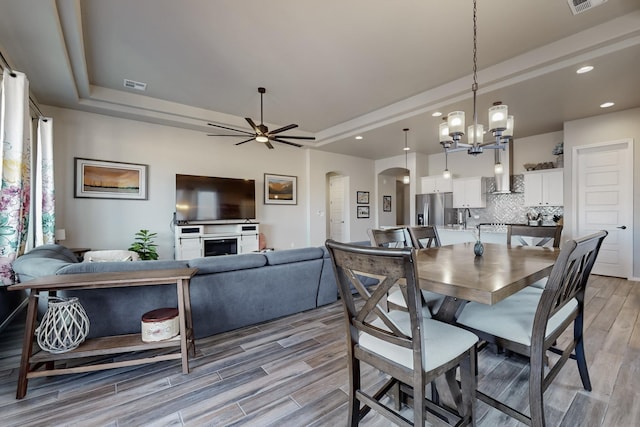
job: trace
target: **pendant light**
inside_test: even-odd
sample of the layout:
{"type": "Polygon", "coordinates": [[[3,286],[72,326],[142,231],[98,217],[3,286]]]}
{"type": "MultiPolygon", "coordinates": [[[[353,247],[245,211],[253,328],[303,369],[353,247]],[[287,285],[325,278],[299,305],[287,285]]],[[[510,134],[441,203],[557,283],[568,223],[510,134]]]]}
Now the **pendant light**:
{"type": "Polygon", "coordinates": [[[405,184],[409,184],[410,182],[410,177],[408,174],[408,160],[407,160],[409,148],[407,142],[407,134],[409,130],[409,128],[404,128],[403,130],[405,134],[405,144],[404,148],[405,154],[405,168],[407,171],[407,175],[403,176],[403,183],[405,184]]]}

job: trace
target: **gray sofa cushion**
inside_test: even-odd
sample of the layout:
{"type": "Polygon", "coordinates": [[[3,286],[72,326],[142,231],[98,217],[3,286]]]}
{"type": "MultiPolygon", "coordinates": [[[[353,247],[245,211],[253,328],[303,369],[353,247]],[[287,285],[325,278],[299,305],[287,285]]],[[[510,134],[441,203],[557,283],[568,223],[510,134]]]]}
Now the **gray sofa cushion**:
{"type": "Polygon", "coordinates": [[[315,308],[317,296],[318,282],[322,267],[322,259],[301,262],[211,274],[198,274],[191,279],[190,287],[192,304],[192,313],[195,337],[200,338],[315,308]],[[209,304],[199,304],[194,301],[209,301],[209,304]]]}
{"type": "Polygon", "coordinates": [[[262,267],[266,265],[267,261],[264,255],[255,253],[257,254],[246,254],[198,258],[188,261],[188,266],[198,268],[198,274],[205,274],[232,271],[262,267]]]}
{"type": "Polygon", "coordinates": [[[268,265],[278,265],[324,258],[323,257],[324,253],[322,249],[318,247],[307,247],[309,248],[292,249],[279,251],[267,252],[265,254],[268,265]]]}
{"type": "Polygon", "coordinates": [[[57,271],[57,274],[68,274],[91,273],[108,272],[131,271],[184,268],[188,267],[187,261],[171,260],[151,260],[149,261],[126,261],[104,262],[91,262],[71,264],[57,271]]]}
{"type": "Polygon", "coordinates": [[[29,281],[42,276],[55,275],[57,271],[71,263],[78,263],[78,260],[74,253],[67,248],[63,246],[55,244],[50,244],[37,247],[17,258],[12,264],[12,268],[17,273],[18,281],[22,282],[29,281]]]}
{"type": "Polygon", "coordinates": [[[69,262],[53,258],[42,258],[37,260],[35,263],[33,259],[26,259],[24,255],[15,260],[12,265],[19,282],[25,282],[33,280],[39,277],[54,275],[60,270],[70,265],[76,265],[69,262]]]}
{"type": "Polygon", "coordinates": [[[33,257],[46,258],[51,258],[73,263],[78,262],[78,258],[72,251],[62,245],[52,244],[45,245],[39,246],[31,250],[22,256],[21,258],[29,258],[33,257]]]}

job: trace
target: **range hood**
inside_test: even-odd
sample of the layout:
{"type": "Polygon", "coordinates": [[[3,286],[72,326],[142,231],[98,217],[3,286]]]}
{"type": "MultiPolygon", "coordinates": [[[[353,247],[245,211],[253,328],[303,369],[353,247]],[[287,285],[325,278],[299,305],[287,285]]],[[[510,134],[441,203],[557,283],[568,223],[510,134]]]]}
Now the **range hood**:
{"type": "Polygon", "coordinates": [[[507,156],[501,154],[499,149],[494,151],[497,163],[499,155],[503,155],[500,161],[503,165],[503,169],[502,173],[494,173],[495,181],[495,190],[491,193],[496,194],[510,194],[511,192],[510,181],[511,183],[511,173],[513,165],[513,141],[509,141],[508,145],[507,156]]]}

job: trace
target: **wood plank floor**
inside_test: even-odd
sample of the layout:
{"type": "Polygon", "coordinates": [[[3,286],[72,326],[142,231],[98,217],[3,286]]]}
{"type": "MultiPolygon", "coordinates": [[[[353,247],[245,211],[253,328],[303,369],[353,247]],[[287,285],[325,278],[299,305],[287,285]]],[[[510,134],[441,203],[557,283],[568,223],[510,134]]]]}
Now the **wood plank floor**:
{"type": "MultiPolygon", "coordinates": [[[[318,309],[270,322],[199,340],[197,344],[197,357],[191,361],[192,373],[182,376],[178,360],[142,366],[30,380],[27,397],[16,401],[15,395],[23,322],[18,320],[0,335],[0,426],[64,425],[69,426],[198,426],[202,425],[291,426],[343,426],[347,424],[347,376],[341,306],[340,302],[318,309]]],[[[582,390],[575,363],[569,361],[545,395],[547,421],[549,426],[639,426],[640,420],[640,283],[593,275],[588,289],[586,312],[586,348],[593,388],[591,393],[582,390]]],[[[517,356],[508,357],[483,349],[479,356],[479,383],[482,390],[496,395],[522,410],[527,409],[527,386],[528,368],[525,360],[517,356]]],[[[479,426],[517,426],[521,424],[478,402],[479,426]]],[[[367,426],[388,426],[386,419],[372,413],[361,424],[367,426]]],[[[383,379],[370,369],[367,373],[367,383],[374,384],[383,379]]]]}

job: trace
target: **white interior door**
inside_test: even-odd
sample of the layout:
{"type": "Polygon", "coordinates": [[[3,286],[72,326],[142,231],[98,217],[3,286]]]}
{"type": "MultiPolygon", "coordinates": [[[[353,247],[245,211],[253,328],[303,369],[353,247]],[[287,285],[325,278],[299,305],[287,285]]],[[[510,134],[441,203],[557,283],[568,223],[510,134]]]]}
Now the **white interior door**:
{"type": "Polygon", "coordinates": [[[340,242],[344,242],[347,235],[345,215],[346,194],[347,181],[347,177],[342,175],[334,175],[329,178],[330,190],[329,230],[330,238],[340,242]]]}
{"type": "Polygon", "coordinates": [[[574,204],[576,212],[576,236],[583,236],[604,229],[609,233],[603,242],[597,261],[592,271],[595,274],[627,278],[632,277],[633,228],[633,139],[628,139],[574,148],[573,191],[577,199],[574,204]]]}

